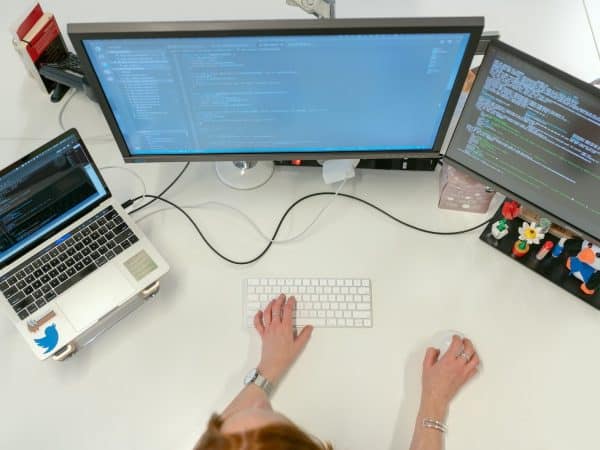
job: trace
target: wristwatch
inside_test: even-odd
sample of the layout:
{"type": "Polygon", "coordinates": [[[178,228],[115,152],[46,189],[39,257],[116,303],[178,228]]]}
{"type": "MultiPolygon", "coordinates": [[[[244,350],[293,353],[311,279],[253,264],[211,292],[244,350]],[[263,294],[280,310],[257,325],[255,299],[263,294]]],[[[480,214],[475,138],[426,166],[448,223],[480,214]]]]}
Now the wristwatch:
{"type": "Polygon", "coordinates": [[[258,368],[254,368],[245,376],[244,380],[244,384],[248,386],[251,382],[255,384],[265,391],[266,394],[269,395],[271,394],[274,388],[274,384],[267,379],[259,372],[258,368]]]}

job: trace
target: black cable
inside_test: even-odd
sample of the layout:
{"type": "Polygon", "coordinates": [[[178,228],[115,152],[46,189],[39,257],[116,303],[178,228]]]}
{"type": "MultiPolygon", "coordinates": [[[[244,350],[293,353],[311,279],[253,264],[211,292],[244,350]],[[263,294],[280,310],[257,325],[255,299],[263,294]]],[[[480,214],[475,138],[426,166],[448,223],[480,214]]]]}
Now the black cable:
{"type": "MultiPolygon", "coordinates": [[[[336,195],[336,192],[319,192],[304,196],[297,200],[289,206],[282,216],[271,238],[271,242],[254,258],[244,261],[238,261],[230,259],[221,253],[208,241],[192,218],[183,208],[172,202],[159,196],[147,195],[146,196],[166,203],[174,207],[186,217],[192,224],[202,239],[211,250],[221,258],[230,263],[238,265],[246,265],[255,262],[264,256],[272,245],[286,217],[293,208],[300,203],[310,198],[319,196],[330,195],[336,195]]],[[[475,226],[466,229],[455,231],[442,231],[428,230],[408,223],[397,218],[381,208],[367,201],[349,194],[338,193],[339,196],[352,199],[360,202],[378,211],[396,222],[413,229],[422,232],[435,235],[455,235],[467,233],[475,230],[489,223],[491,218],[475,226]]],[[[132,203],[143,197],[142,195],[128,201],[132,203]]]]}
{"type": "Polygon", "coordinates": [[[180,172],[170,184],[161,192],[156,196],[146,195],[146,197],[154,197],[153,199],[143,205],[140,206],[129,212],[130,215],[141,210],[149,206],[157,200],[162,199],[162,196],[178,181],[189,166],[191,162],[187,162],[180,172]]]}

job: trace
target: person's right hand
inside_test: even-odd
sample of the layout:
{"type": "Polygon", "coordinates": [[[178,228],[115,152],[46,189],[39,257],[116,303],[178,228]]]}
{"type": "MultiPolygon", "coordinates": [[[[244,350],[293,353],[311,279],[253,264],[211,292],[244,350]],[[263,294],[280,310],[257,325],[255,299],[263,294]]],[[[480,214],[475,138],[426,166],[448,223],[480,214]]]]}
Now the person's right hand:
{"type": "Polygon", "coordinates": [[[441,418],[446,415],[450,402],[462,386],[477,373],[480,360],[471,341],[455,335],[450,346],[444,355],[439,359],[440,351],[435,348],[428,348],[423,362],[422,389],[421,405],[433,414],[441,418]]]}

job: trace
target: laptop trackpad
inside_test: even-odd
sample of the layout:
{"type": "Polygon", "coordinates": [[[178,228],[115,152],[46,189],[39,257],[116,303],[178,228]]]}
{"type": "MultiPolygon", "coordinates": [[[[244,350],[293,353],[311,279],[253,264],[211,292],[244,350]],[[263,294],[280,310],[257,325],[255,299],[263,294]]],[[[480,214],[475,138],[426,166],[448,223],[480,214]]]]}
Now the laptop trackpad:
{"type": "Polygon", "coordinates": [[[86,329],[97,321],[105,314],[131,297],[134,293],[134,288],[114,264],[108,264],[91,274],[80,282],[63,293],[58,302],[64,313],[75,328],[79,331],[86,329]]]}

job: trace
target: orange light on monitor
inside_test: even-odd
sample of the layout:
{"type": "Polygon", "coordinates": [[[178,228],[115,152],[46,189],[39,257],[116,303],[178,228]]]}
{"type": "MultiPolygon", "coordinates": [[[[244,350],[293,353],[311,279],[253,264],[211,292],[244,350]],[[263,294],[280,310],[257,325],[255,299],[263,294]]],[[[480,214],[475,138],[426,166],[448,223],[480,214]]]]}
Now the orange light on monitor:
{"type": "Polygon", "coordinates": [[[302,160],[291,160],[291,164],[297,166],[303,165],[302,164],[302,160]]]}

